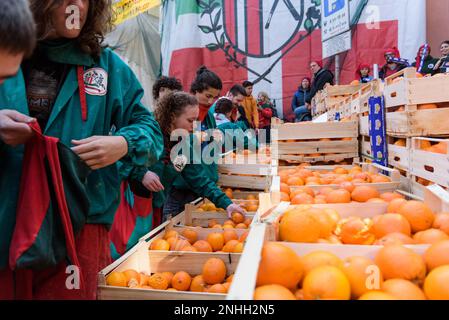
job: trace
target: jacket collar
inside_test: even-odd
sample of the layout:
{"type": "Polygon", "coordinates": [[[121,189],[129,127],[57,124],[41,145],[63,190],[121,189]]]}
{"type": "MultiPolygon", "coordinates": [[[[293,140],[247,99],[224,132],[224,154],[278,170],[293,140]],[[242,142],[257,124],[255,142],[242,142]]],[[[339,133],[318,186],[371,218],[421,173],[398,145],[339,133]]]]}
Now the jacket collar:
{"type": "Polygon", "coordinates": [[[65,39],[63,40],[42,41],[38,44],[38,48],[49,60],[57,63],[73,65],[79,65],[87,67],[92,67],[95,63],[94,58],[88,54],[84,53],[80,48],[76,41],[70,41],[65,39]]]}

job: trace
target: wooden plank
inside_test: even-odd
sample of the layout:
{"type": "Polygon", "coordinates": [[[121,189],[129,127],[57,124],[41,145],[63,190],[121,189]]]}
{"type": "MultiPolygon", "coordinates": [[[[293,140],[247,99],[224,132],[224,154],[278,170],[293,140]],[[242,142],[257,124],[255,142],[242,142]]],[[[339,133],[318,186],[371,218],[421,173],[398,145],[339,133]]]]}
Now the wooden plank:
{"type": "Polygon", "coordinates": [[[358,137],[358,124],[354,121],[348,121],[350,122],[314,123],[309,122],[290,124],[292,123],[281,125],[276,125],[271,129],[277,131],[277,135],[273,136],[278,140],[297,140],[331,138],[335,138],[358,137]]]}
{"type": "Polygon", "coordinates": [[[354,153],[331,154],[319,156],[297,155],[280,155],[278,159],[298,163],[307,162],[314,163],[312,162],[337,161],[341,161],[345,159],[356,158],[358,157],[358,152],[356,153],[352,152],[354,153]]]}
{"type": "Polygon", "coordinates": [[[328,153],[358,153],[358,144],[357,139],[353,138],[352,140],[348,141],[326,141],[304,142],[290,142],[292,143],[284,142],[280,142],[277,150],[279,155],[284,155],[291,154],[295,155],[300,154],[328,153]]]}
{"type": "Polygon", "coordinates": [[[224,187],[239,188],[249,189],[256,190],[268,190],[269,186],[269,176],[263,177],[250,177],[233,175],[229,175],[219,174],[219,180],[217,184],[224,187]]]}
{"type": "Polygon", "coordinates": [[[369,136],[369,117],[367,116],[361,116],[359,122],[359,126],[360,134],[365,136],[369,136]]]}
{"type": "Polygon", "coordinates": [[[271,164],[252,164],[248,163],[242,164],[234,163],[236,164],[218,164],[218,172],[224,174],[237,174],[235,175],[244,174],[259,175],[263,176],[270,175],[271,171],[271,164]]]}
{"type": "Polygon", "coordinates": [[[360,84],[358,85],[340,85],[328,86],[324,88],[322,92],[324,96],[343,96],[350,95],[359,90],[364,86],[360,84]]]}
{"type": "Polygon", "coordinates": [[[227,297],[228,300],[252,300],[253,298],[259,266],[266,228],[266,224],[255,224],[251,229],[250,233],[248,236],[244,250],[240,258],[240,262],[234,275],[234,278],[227,297]]]}
{"type": "Polygon", "coordinates": [[[441,103],[449,101],[449,76],[445,76],[437,77],[428,77],[413,79],[409,80],[408,102],[407,104],[415,105],[416,104],[441,103]]]}
{"type": "Polygon", "coordinates": [[[156,290],[136,289],[116,287],[104,286],[99,286],[97,291],[99,300],[225,300],[226,295],[222,294],[198,293],[190,292],[179,292],[156,290]]]}

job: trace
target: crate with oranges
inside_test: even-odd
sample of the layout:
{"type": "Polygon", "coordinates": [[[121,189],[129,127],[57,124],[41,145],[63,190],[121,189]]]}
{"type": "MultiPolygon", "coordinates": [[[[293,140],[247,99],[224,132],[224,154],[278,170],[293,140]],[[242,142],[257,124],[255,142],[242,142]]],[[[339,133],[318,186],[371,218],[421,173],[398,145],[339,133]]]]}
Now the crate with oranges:
{"type": "Polygon", "coordinates": [[[305,203],[296,203],[299,204],[309,204],[314,201],[322,203],[326,203],[322,193],[334,189],[345,188],[350,190],[357,186],[370,186],[382,193],[396,191],[400,186],[400,175],[397,170],[370,163],[362,163],[352,166],[310,166],[306,163],[296,167],[281,167],[278,169],[279,181],[273,180],[271,192],[281,192],[281,199],[285,201],[289,201],[294,199],[296,195],[302,191],[306,190],[310,197],[305,203]]]}
{"type": "Polygon", "coordinates": [[[367,250],[359,248],[322,245],[303,245],[295,243],[265,242],[260,254],[261,258],[259,263],[255,263],[251,266],[258,274],[251,293],[254,300],[449,300],[449,240],[443,240],[435,243],[430,246],[418,246],[410,247],[399,244],[393,244],[382,247],[371,247],[367,250]]]}
{"type": "Polygon", "coordinates": [[[334,122],[316,123],[308,122],[279,124],[281,123],[273,123],[271,132],[272,138],[272,146],[271,150],[273,159],[279,161],[285,161],[291,163],[296,163],[307,162],[311,163],[322,162],[340,162],[346,159],[353,159],[359,157],[358,134],[358,123],[355,121],[343,121],[339,122],[334,122]]]}
{"type": "Polygon", "coordinates": [[[240,259],[240,255],[224,254],[209,254],[205,253],[193,254],[181,254],[173,252],[148,251],[146,242],[141,242],[134,250],[100,272],[98,286],[98,299],[103,300],[225,300],[232,284],[234,274],[240,259]]]}
{"type": "Polygon", "coordinates": [[[440,74],[430,77],[424,77],[416,72],[416,68],[407,68],[396,74],[386,78],[385,86],[383,91],[387,111],[386,120],[387,133],[392,136],[399,137],[440,136],[449,134],[449,92],[447,89],[449,86],[449,74],[440,74]]]}

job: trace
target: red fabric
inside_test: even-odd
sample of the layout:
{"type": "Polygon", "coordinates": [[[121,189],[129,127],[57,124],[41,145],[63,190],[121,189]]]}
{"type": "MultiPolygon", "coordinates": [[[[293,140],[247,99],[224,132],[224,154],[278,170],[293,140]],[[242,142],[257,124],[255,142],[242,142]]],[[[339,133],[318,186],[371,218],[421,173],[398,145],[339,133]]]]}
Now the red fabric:
{"type": "Polygon", "coordinates": [[[87,101],[85,89],[84,74],[84,70],[83,66],[78,66],[77,69],[78,82],[79,90],[80,101],[81,107],[82,119],[84,122],[87,121],[87,113],[88,115],[87,106],[87,101]]]}
{"type": "Polygon", "coordinates": [[[259,127],[261,128],[269,126],[271,123],[271,119],[273,115],[273,113],[272,109],[268,108],[266,108],[262,110],[259,110],[259,127]]]}
{"type": "Polygon", "coordinates": [[[52,300],[95,300],[97,295],[97,277],[99,272],[111,263],[110,249],[107,228],[103,225],[86,224],[76,239],[76,250],[79,256],[81,281],[83,284],[80,289],[69,290],[66,286],[66,282],[71,275],[66,272],[67,264],[65,261],[56,267],[40,271],[21,270],[17,272],[15,277],[16,299],[52,300]]]}
{"type": "Polygon", "coordinates": [[[34,122],[29,125],[35,133],[25,146],[25,152],[23,160],[23,167],[17,211],[16,218],[16,224],[11,241],[9,263],[12,270],[15,269],[17,261],[24,252],[29,249],[36,239],[50,204],[50,182],[53,189],[57,202],[61,220],[61,224],[64,232],[67,252],[68,257],[74,265],[79,265],[78,259],[75,248],[75,241],[72,224],[67,206],[64,190],[57,146],[58,140],[57,138],[43,136],[38,123],[34,122]],[[47,177],[45,165],[45,161],[47,160],[52,177],[47,177]]]}
{"type": "Polygon", "coordinates": [[[162,224],[162,208],[153,208],[153,229],[156,228],[162,224]]]}
{"type": "Polygon", "coordinates": [[[199,107],[200,111],[199,109],[199,118],[198,118],[202,123],[206,117],[209,111],[210,107],[210,106],[201,105],[200,103],[199,107]]]}
{"type": "Polygon", "coordinates": [[[127,202],[125,194],[128,187],[128,183],[124,181],[121,185],[121,199],[119,207],[114,218],[113,224],[109,234],[110,241],[114,244],[116,251],[120,254],[125,253],[129,240],[135,228],[137,217],[146,217],[151,214],[153,210],[152,205],[153,198],[143,198],[133,195],[134,199],[134,205],[133,207],[127,202]]]}
{"type": "Polygon", "coordinates": [[[14,280],[13,273],[8,267],[7,269],[1,270],[0,271],[0,300],[13,300],[14,298],[14,280]]]}

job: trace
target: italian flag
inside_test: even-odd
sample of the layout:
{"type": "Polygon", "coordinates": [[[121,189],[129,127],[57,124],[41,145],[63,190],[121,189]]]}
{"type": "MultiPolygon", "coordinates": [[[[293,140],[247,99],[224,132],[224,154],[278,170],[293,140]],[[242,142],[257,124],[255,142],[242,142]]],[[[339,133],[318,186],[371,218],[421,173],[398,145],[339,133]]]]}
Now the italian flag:
{"type": "MultiPolygon", "coordinates": [[[[280,116],[287,116],[292,113],[291,100],[303,77],[311,77],[309,62],[316,59],[321,60],[322,56],[321,35],[321,0],[166,0],[163,4],[162,49],[162,74],[180,78],[187,92],[198,67],[205,65],[222,77],[225,92],[234,84],[249,80],[255,82],[255,95],[264,90],[274,100],[280,116]]],[[[413,62],[419,47],[426,41],[426,11],[425,0],[350,0],[350,11],[352,30],[352,49],[342,56],[341,84],[347,84],[354,80],[357,66],[361,63],[384,65],[383,54],[387,48],[398,47],[403,57],[413,62]]],[[[332,59],[328,59],[329,68],[333,71],[332,59]]],[[[325,0],[332,3],[338,0],[325,0]]]]}

